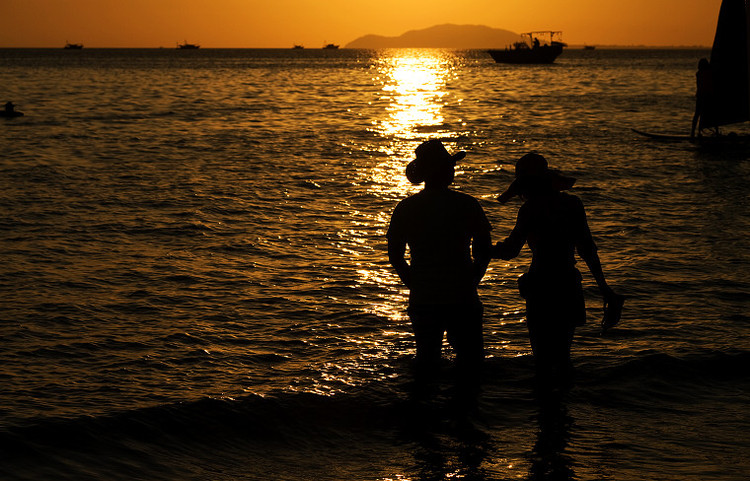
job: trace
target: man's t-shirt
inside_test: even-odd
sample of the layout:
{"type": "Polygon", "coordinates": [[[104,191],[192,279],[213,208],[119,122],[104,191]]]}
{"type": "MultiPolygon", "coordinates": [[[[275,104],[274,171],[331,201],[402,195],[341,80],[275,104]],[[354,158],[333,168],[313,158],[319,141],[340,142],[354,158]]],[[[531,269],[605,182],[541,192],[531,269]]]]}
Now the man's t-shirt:
{"type": "Polygon", "coordinates": [[[488,233],[491,227],[479,202],[469,195],[448,189],[434,191],[424,190],[401,201],[393,212],[387,236],[389,241],[408,244],[410,253],[410,306],[470,303],[478,300],[471,251],[471,239],[480,233],[488,233]]]}

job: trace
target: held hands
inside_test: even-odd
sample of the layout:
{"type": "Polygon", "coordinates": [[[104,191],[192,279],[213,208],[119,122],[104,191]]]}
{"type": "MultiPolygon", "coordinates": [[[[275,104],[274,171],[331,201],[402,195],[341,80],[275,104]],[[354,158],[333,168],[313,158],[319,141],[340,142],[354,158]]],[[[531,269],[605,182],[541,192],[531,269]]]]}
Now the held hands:
{"type": "Polygon", "coordinates": [[[504,243],[499,241],[493,246],[492,246],[490,254],[492,259],[496,259],[509,260],[515,256],[508,252],[508,248],[504,247],[504,243]]]}
{"type": "Polygon", "coordinates": [[[501,257],[499,255],[500,251],[502,242],[497,242],[496,244],[491,247],[491,249],[490,254],[492,259],[497,259],[501,257]]]}

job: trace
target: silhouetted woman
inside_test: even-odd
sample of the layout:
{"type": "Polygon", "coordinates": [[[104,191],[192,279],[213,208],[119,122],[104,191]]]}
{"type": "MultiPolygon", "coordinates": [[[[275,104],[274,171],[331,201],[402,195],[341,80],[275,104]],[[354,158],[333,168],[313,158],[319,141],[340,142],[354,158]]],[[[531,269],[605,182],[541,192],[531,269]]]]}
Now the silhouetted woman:
{"type": "Polygon", "coordinates": [[[516,178],[506,192],[497,199],[504,203],[517,194],[525,201],[519,210],[515,226],[508,237],[494,246],[493,257],[508,260],[517,256],[527,241],[533,254],[529,271],[519,278],[519,291],[526,301],[527,326],[539,380],[543,382],[567,378],[570,370],[570,350],[575,328],[585,323],[585,307],[580,273],[576,267],[575,250],[583,258],[597,283],[605,302],[605,321],[611,324],[617,323],[624,298],[614,293],[605,281],[595,243],[589,230],[583,205],[578,197],[562,192],[572,186],[575,180],[549,169],[545,157],[530,152],[516,162],[516,178]]]}

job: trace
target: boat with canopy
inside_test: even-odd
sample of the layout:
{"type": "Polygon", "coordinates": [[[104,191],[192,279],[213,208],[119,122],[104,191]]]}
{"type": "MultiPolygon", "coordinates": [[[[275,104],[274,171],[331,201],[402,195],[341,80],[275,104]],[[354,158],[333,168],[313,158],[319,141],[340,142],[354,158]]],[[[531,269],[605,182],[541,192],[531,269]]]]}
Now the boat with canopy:
{"type": "Polygon", "coordinates": [[[497,63],[522,64],[551,64],[562,53],[563,49],[566,45],[561,39],[562,32],[558,31],[536,31],[521,34],[522,40],[504,49],[493,49],[487,51],[497,63]]]}

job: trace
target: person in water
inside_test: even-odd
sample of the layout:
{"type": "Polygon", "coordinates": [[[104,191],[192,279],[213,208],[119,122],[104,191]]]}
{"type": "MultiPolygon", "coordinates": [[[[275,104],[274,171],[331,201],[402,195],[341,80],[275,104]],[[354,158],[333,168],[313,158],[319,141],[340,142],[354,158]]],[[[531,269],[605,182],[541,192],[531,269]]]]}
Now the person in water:
{"type": "Polygon", "coordinates": [[[424,188],[419,192],[399,202],[393,212],[387,235],[389,261],[410,291],[408,312],[416,341],[417,382],[431,379],[435,376],[440,359],[443,336],[447,333],[448,340],[455,353],[459,379],[476,385],[483,358],[482,307],[477,291],[477,286],[484,275],[490,259],[491,241],[490,224],[479,202],[471,196],[448,188],[454,179],[454,164],[465,156],[465,151],[450,155],[440,140],[433,139],[419,145],[416,150],[416,159],[409,163],[406,169],[407,178],[414,184],[424,183],[424,188]],[[407,245],[410,253],[408,263],[405,256],[407,245]]]}
{"type": "Polygon", "coordinates": [[[498,200],[503,204],[516,195],[525,201],[519,210],[515,226],[507,238],[493,247],[493,258],[508,260],[516,257],[527,241],[532,253],[531,264],[527,272],[520,277],[518,283],[521,296],[526,300],[527,325],[538,379],[546,384],[555,380],[561,381],[567,378],[571,370],[570,351],[575,328],[585,323],[585,306],[582,287],[582,276],[576,267],[575,252],[584,260],[597,283],[605,304],[605,329],[617,323],[624,299],[608,286],[603,273],[594,240],[589,229],[583,204],[579,198],[563,191],[571,188],[575,180],[548,168],[548,163],[542,155],[530,152],[519,159],[515,167],[516,178],[498,200]]]}
{"type": "Polygon", "coordinates": [[[4,105],[4,109],[1,113],[0,111],[0,116],[5,117],[14,117],[23,116],[24,114],[15,110],[15,105],[10,101],[9,101],[4,105]]]}
{"type": "Polygon", "coordinates": [[[16,106],[12,104],[14,103],[12,102],[5,102],[5,110],[2,112],[6,115],[10,117],[14,115],[16,115],[16,106]]]}
{"type": "MultiPolygon", "coordinates": [[[[696,96],[695,112],[692,121],[691,134],[691,138],[695,137],[696,131],[699,121],[704,115],[709,105],[709,99],[712,89],[712,75],[709,61],[705,58],[701,58],[698,65],[698,69],[696,73],[696,96]]],[[[700,129],[697,135],[701,136],[700,129]]]]}

